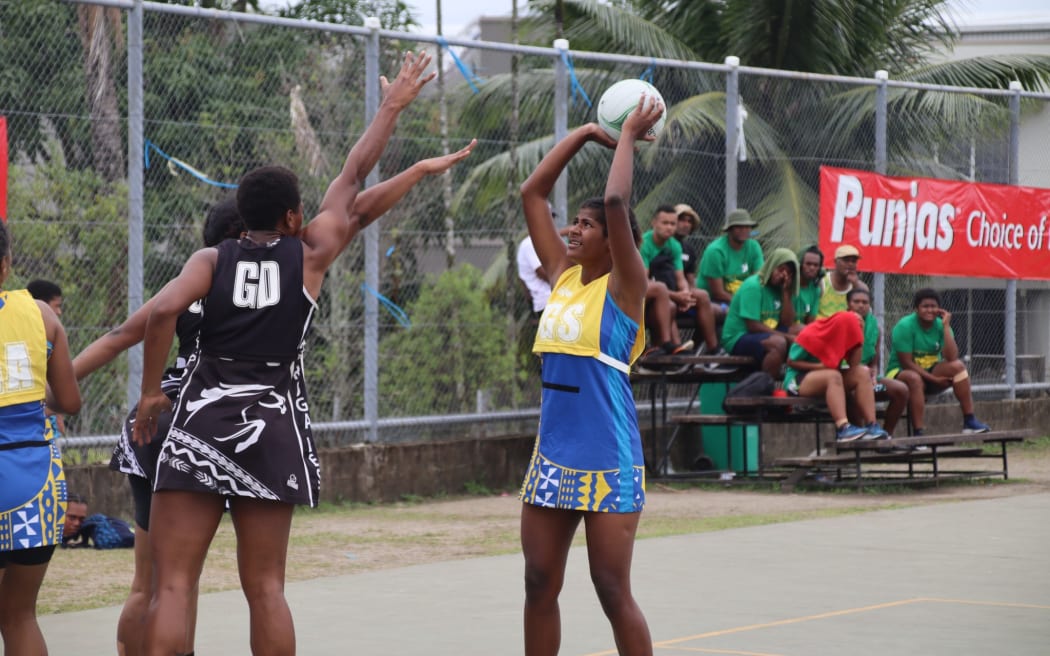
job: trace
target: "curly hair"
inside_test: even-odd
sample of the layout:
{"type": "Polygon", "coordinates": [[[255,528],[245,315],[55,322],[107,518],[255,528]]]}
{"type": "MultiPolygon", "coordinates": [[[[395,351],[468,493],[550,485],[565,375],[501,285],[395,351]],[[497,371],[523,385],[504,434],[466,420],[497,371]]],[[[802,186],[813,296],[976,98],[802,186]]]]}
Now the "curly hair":
{"type": "Polygon", "coordinates": [[[266,166],[254,169],[243,176],[240,180],[236,195],[237,209],[247,228],[253,230],[273,230],[289,210],[298,210],[301,204],[298,178],[291,170],[280,166],[266,166]]]}
{"type": "Polygon", "coordinates": [[[204,224],[202,234],[204,245],[208,247],[215,246],[229,238],[237,238],[247,228],[238,211],[236,198],[231,197],[225,199],[214,205],[209,209],[204,224]]]}

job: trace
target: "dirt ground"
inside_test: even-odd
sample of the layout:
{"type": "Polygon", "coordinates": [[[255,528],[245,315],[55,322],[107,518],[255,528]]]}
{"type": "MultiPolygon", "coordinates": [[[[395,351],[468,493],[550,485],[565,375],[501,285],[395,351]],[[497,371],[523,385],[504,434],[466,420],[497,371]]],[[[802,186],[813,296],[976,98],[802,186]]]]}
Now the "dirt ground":
{"type": "MultiPolygon", "coordinates": [[[[441,561],[513,553],[519,551],[518,521],[520,505],[513,490],[488,495],[376,505],[329,506],[296,512],[289,549],[288,580],[294,581],[441,561]]],[[[773,485],[755,486],[650,482],[638,539],[837,515],[879,509],[1050,492],[1050,439],[1043,438],[1022,448],[1012,447],[1009,460],[1011,480],[981,479],[923,488],[892,487],[878,491],[843,488],[782,493],[773,485]]],[[[121,604],[125,598],[133,567],[132,550],[100,551],[88,549],[57,551],[40,594],[39,610],[42,614],[121,604]]],[[[223,521],[210,551],[201,582],[202,593],[238,587],[232,526],[228,518],[223,521]]],[[[990,460],[974,461],[974,468],[988,468],[990,460]]],[[[581,530],[576,543],[584,544],[581,530]]]]}

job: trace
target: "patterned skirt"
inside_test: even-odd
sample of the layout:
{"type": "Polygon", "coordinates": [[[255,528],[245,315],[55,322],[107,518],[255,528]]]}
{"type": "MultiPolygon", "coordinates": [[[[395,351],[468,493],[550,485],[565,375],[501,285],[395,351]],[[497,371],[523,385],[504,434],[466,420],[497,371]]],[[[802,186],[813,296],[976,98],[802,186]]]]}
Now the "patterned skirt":
{"type": "MultiPolygon", "coordinates": [[[[65,520],[67,490],[60,449],[54,439],[52,430],[45,427],[44,444],[0,450],[0,551],[12,551],[60,544],[65,520]]],[[[34,416],[38,414],[43,425],[42,409],[35,409],[34,416]]],[[[18,420],[6,414],[2,419],[6,422],[18,420]]],[[[41,429],[36,428],[38,436],[41,429]]]]}
{"type": "MultiPolygon", "coordinates": [[[[135,403],[125,419],[118,442],[114,449],[109,466],[111,470],[146,479],[152,484],[155,479],[157,461],[171,424],[172,412],[162,413],[157,421],[157,431],[149,443],[139,446],[132,439],[134,422],[138,407],[135,403]]],[[[175,407],[178,401],[182,369],[169,369],[162,380],[162,390],[175,407]]]]}
{"type": "Polygon", "coordinates": [[[644,466],[635,465],[631,470],[631,480],[625,481],[619,469],[592,471],[569,468],[549,460],[543,455],[538,437],[519,497],[522,502],[542,507],[591,512],[612,512],[625,513],[642,511],[645,500],[645,477],[644,466]]]}
{"type": "Polygon", "coordinates": [[[158,460],[155,490],[187,490],[316,506],[318,501],[320,469],[312,437],[301,358],[289,363],[273,364],[195,355],[187,366],[172,423],[158,460]]]}

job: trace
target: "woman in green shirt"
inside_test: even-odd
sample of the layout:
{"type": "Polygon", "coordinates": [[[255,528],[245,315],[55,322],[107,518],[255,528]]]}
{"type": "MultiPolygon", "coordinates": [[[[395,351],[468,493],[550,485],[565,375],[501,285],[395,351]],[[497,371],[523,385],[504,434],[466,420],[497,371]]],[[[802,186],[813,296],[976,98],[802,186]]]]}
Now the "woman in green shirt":
{"type": "Polygon", "coordinates": [[[975,418],[969,375],[964,364],[959,357],[959,349],[950,326],[952,314],[941,307],[939,294],[933,289],[926,288],[916,291],[913,300],[914,312],[902,318],[892,331],[892,347],[887,369],[887,376],[904,382],[909,388],[909,411],[915,435],[922,435],[924,430],[925,393],[938,393],[951,387],[960,404],[963,415],[963,433],[986,433],[991,429],[975,418]]]}

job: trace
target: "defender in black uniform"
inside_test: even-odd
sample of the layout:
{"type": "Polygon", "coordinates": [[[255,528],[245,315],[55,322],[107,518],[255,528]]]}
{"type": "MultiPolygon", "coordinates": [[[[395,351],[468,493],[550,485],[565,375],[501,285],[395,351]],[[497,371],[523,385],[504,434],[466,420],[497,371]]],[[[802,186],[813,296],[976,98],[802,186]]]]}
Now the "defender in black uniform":
{"type": "MultiPolygon", "coordinates": [[[[158,429],[149,444],[137,445],[131,440],[137,403],[124,421],[120,438],[110,461],[110,468],[127,475],[132,494],[136,526],[135,537],[135,562],[132,583],[117,623],[118,652],[137,654],[142,652],[143,625],[150,600],[153,574],[149,553],[149,520],[157,460],[170,425],[171,412],[162,413],[158,420],[158,429]]],[[[73,361],[74,372],[79,381],[143,339],[148,318],[153,306],[152,300],[146,302],[123,323],[90,344],[73,361]]],[[[177,317],[176,332],[179,345],[175,362],[163,372],[161,387],[173,404],[177,400],[183,372],[196,348],[203,311],[203,304],[199,300],[177,317]]],[[[217,203],[209,209],[203,231],[203,242],[206,247],[214,247],[226,239],[239,237],[245,230],[233,197],[217,203]]],[[[195,635],[196,599],[194,594],[189,607],[190,627],[180,653],[192,653],[195,635]]]]}
{"type": "MultiPolygon", "coordinates": [[[[197,299],[205,298],[199,347],[188,366],[170,431],[159,460],[153,507],[151,548],[156,575],[154,594],[146,624],[146,648],[153,653],[178,653],[187,630],[187,610],[227,498],[238,538],[238,561],[243,590],[250,607],[251,646],[254,654],[294,654],[294,626],[283,592],[288,538],[294,503],[317,504],[318,465],[312,442],[300,356],[304,338],[326,270],[361,228],[375,216],[354,216],[358,189],[380,156],[400,112],[435,74],[423,75],[431,57],[407,53],[398,78],[389,86],[383,78],[384,98],[375,119],[351,151],[339,176],[329,185],[317,216],[303,229],[303,210],[295,175],[279,166],[252,170],[241,179],[237,194],[238,209],[248,229],[244,239],[194,253],[178,277],[157,296],[147,325],[142,393],[134,428],[135,442],[147,442],[156,428],[158,415],[172,406],[161,387],[163,365],[174,333],[176,317],[197,299]]],[[[455,162],[469,154],[470,147],[447,157],[455,162]]]]}

